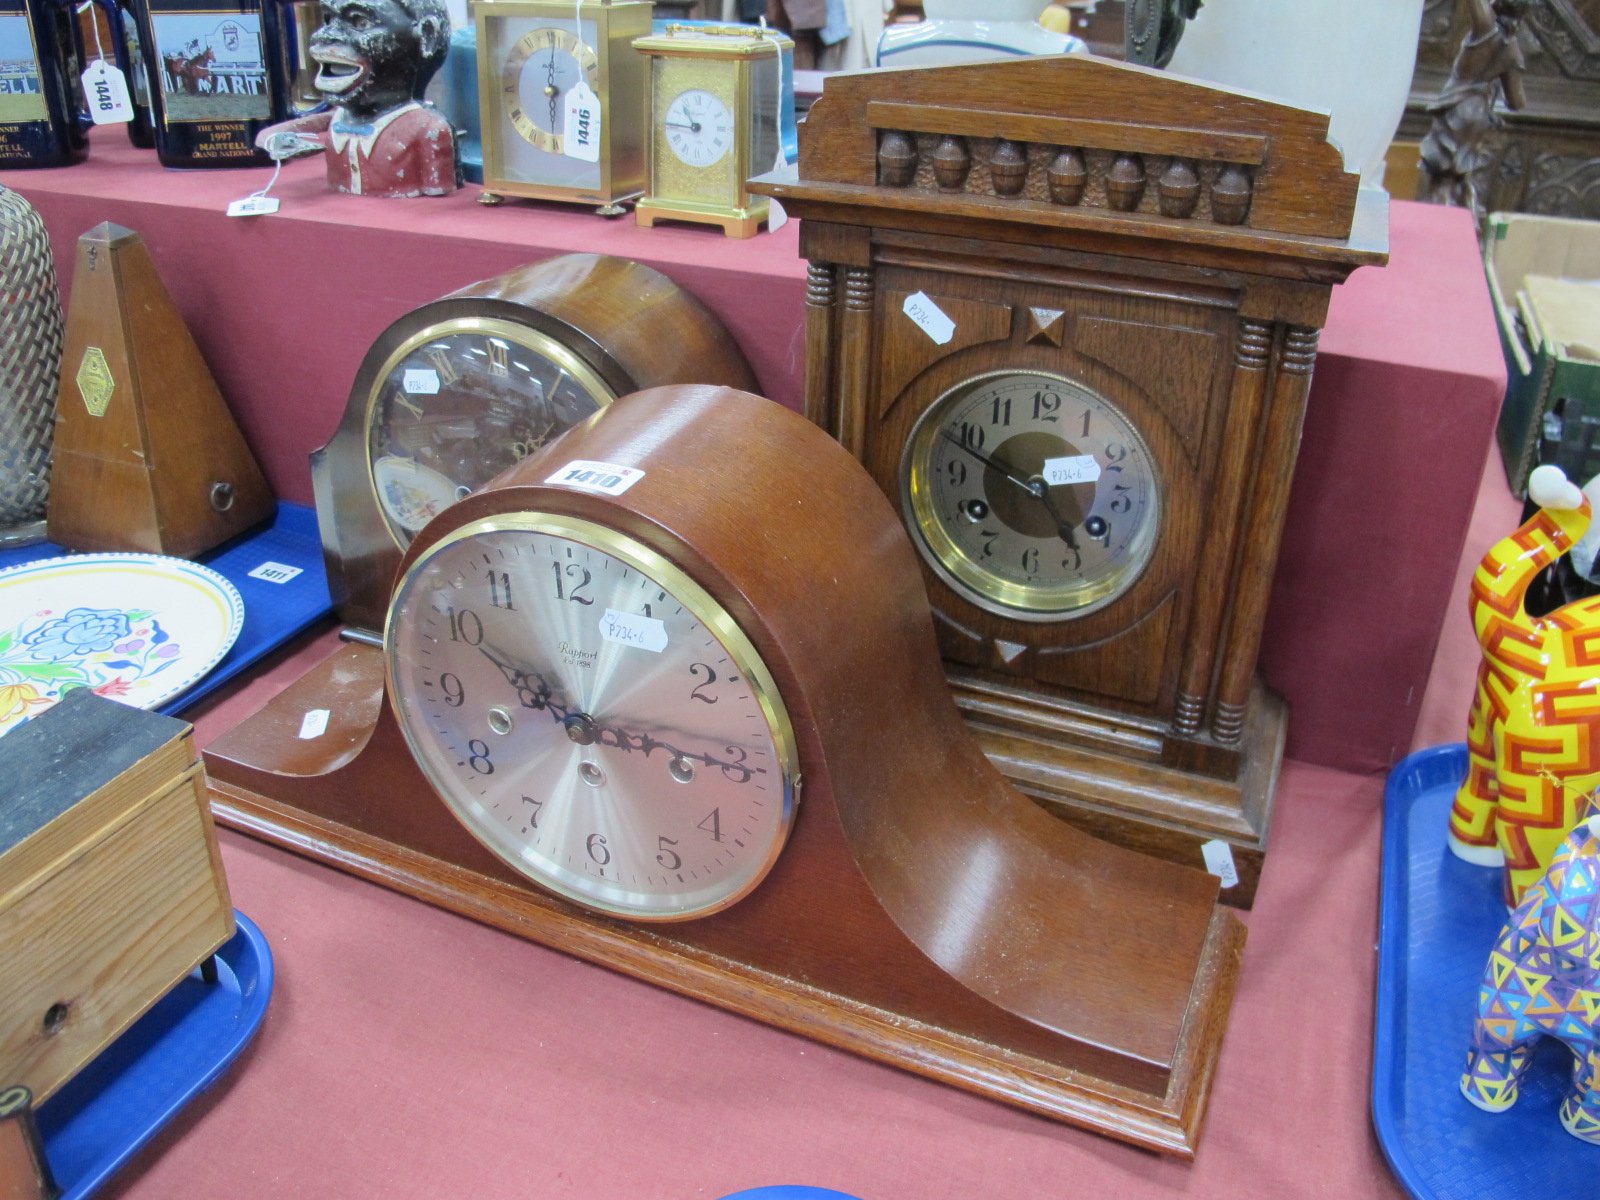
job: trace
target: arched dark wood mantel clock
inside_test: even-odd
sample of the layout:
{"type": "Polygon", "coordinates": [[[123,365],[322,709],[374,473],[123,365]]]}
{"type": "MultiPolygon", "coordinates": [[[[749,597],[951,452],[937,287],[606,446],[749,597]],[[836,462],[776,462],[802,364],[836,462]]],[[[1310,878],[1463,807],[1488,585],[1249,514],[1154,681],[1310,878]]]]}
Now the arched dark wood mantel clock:
{"type": "Polygon", "coordinates": [[[1259,872],[1285,731],[1284,704],[1255,680],[1257,654],[1316,349],[1332,286],[1358,266],[1387,261],[1387,206],[1366,210],[1320,115],[1121,63],[1070,56],[832,77],[808,116],[798,169],[753,182],[801,219],[801,252],[809,261],[805,412],[847,446],[898,506],[920,556],[956,698],[986,751],[1015,783],[1068,819],[1116,840],[1199,866],[1206,842],[1226,842],[1242,880],[1223,896],[1247,905],[1259,872]]]}
{"type": "Polygon", "coordinates": [[[431,520],[408,545],[381,647],[348,644],[211,746],[205,755],[217,812],[226,822],[438,904],[748,1016],[1037,1112],[1181,1157],[1195,1152],[1245,934],[1208,875],[1102,842],[1052,818],[1005,781],[976,747],[949,696],[914,550],[872,479],[825,432],[776,404],[727,388],[677,385],[624,396],[431,520]],[[308,712],[327,727],[306,738],[308,712]]]}

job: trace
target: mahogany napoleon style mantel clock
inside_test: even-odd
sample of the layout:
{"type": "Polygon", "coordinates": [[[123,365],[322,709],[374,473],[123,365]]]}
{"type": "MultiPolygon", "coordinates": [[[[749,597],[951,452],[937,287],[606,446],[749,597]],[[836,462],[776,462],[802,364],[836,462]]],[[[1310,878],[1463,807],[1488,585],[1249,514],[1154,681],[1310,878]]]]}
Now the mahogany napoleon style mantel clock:
{"type": "Polygon", "coordinates": [[[401,552],[435,514],[622,394],[663,383],[700,382],[754,388],[754,376],[731,335],[711,312],[660,272],[628,260],[593,254],[568,254],[532,264],[467,287],[403,315],[380,336],[364,357],[338,430],[328,445],[312,454],[313,483],[332,596],[341,619],[363,631],[380,630],[401,552]]]}
{"type": "Polygon", "coordinates": [[[977,748],[949,696],[914,550],[872,478],[822,430],[778,405],[732,388],[673,385],[624,396],[428,522],[408,546],[380,647],[349,643],[207,749],[215,810],[225,822],[453,910],[740,1013],[1036,1112],[1182,1157],[1195,1152],[1245,933],[1209,875],[1100,841],[1050,816],[1006,782],[977,748]],[[327,720],[322,734],[302,737],[309,712],[327,720]]]}
{"type": "Polygon", "coordinates": [[[1285,730],[1284,704],[1255,680],[1257,654],[1316,349],[1332,286],[1360,265],[1386,262],[1387,209],[1367,210],[1321,115],[1137,67],[1077,55],[832,77],[808,116],[798,169],[751,182],[802,220],[801,252],[809,261],[805,412],[855,454],[899,508],[921,561],[951,682],[982,747],[1016,784],[1066,818],[1103,835],[1195,866],[1225,853],[1241,878],[1223,896],[1248,905],[1258,876],[1285,730]]]}

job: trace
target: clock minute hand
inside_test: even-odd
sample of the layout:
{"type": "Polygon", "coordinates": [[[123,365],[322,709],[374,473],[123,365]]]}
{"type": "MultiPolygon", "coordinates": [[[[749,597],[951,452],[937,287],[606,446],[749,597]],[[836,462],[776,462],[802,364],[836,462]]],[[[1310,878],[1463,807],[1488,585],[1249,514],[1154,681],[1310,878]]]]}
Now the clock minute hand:
{"type": "Polygon", "coordinates": [[[940,430],[941,436],[994,470],[998,471],[1011,481],[1042,502],[1048,514],[1057,527],[1057,533],[1068,547],[1076,552],[1078,548],[1071,524],[1065,520],[1050,494],[1049,486],[1043,478],[1037,477],[1031,480],[1024,480],[1010,465],[999,459],[985,454],[952,435],[946,430],[940,430]]]}
{"type": "Polygon", "coordinates": [[[642,752],[647,759],[656,749],[664,750],[674,763],[696,761],[721,770],[724,776],[735,782],[747,782],[756,775],[766,773],[765,768],[744,765],[749,753],[738,746],[727,746],[725,753],[737,755],[737,759],[723,760],[710,754],[687,751],[642,732],[636,733],[616,726],[602,725],[586,714],[575,713],[565,719],[568,738],[580,745],[599,745],[629,753],[642,752]]]}
{"type": "Polygon", "coordinates": [[[692,122],[688,124],[667,121],[663,123],[665,127],[684,129],[697,133],[701,131],[702,126],[696,122],[692,122]]]}

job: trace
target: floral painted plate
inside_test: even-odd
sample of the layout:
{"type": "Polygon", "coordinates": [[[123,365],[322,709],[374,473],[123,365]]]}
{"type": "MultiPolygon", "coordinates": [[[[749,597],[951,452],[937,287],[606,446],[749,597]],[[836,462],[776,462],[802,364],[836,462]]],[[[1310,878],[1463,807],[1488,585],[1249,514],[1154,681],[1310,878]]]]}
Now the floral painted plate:
{"type": "Polygon", "coordinates": [[[137,707],[152,708],[178,695],[208,673],[233,646],[243,622],[243,604],[237,589],[216,571],[181,559],[146,554],[102,553],[44,559],[0,572],[0,734],[55,704],[64,692],[80,686],[137,707]]]}

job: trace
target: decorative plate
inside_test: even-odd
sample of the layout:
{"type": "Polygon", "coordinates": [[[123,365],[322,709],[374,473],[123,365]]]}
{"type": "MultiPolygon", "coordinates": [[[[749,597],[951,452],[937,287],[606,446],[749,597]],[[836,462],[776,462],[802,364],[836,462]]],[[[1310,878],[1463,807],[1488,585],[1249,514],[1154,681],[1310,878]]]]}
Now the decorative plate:
{"type": "Polygon", "coordinates": [[[49,558],[0,572],[0,734],[53,705],[64,692],[80,686],[137,707],[152,708],[178,695],[209,672],[234,644],[243,622],[243,603],[236,588],[217,572],[182,559],[145,554],[105,553],[49,558]]]}

